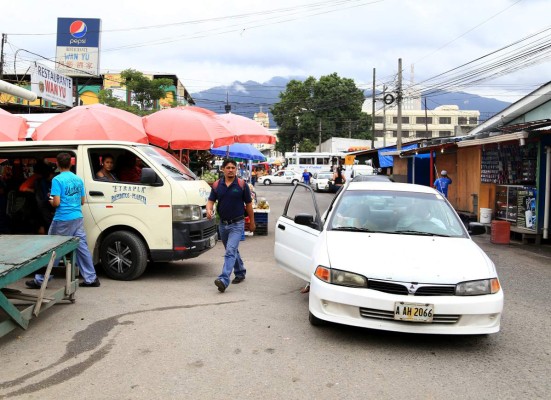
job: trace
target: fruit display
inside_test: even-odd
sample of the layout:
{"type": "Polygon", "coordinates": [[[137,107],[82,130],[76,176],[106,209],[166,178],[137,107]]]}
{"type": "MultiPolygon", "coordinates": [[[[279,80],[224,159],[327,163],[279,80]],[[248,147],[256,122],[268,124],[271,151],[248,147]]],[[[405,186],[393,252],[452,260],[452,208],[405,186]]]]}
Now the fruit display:
{"type": "Polygon", "coordinates": [[[269,204],[265,198],[259,198],[257,204],[257,209],[270,209],[269,204]]]}
{"type": "Polygon", "coordinates": [[[211,184],[217,180],[218,178],[218,174],[213,172],[207,171],[202,174],[201,179],[206,181],[207,183],[211,184]]]}

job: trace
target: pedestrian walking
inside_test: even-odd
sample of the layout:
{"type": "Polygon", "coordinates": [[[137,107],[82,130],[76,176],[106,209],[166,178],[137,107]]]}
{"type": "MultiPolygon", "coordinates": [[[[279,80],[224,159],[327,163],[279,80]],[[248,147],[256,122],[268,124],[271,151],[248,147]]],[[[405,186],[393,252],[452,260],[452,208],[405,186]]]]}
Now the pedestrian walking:
{"type": "MultiPolygon", "coordinates": [[[[85,192],[83,180],[72,172],[70,171],[71,163],[71,155],[67,153],[59,153],[57,156],[57,162],[60,173],[53,178],[51,189],[51,204],[56,210],[48,232],[49,235],[57,235],[79,237],[79,244],[77,249],[76,262],[80,272],[84,280],[78,284],[81,287],[99,287],[100,283],[94,267],[92,257],[89,251],[83,221],[82,206],[85,200],[85,192]]],[[[25,282],[27,286],[33,288],[39,288],[44,278],[37,275],[34,280],[25,282]]]]}
{"type": "Polygon", "coordinates": [[[236,162],[231,159],[225,159],[222,165],[224,176],[213,184],[206,208],[207,218],[214,218],[214,205],[217,201],[217,211],[220,218],[219,232],[226,251],[222,271],[214,283],[220,292],[224,292],[229,285],[232,270],[235,276],[231,283],[236,284],[241,283],[246,278],[246,269],[240,255],[238,247],[244,230],[244,213],[245,209],[250,221],[249,228],[252,233],[255,229],[255,224],[251,193],[248,185],[241,179],[236,176],[237,170],[236,162]]]}
{"type": "Polygon", "coordinates": [[[448,196],[448,187],[452,182],[451,178],[449,178],[446,170],[442,170],[440,175],[442,176],[434,181],[433,187],[443,194],[446,199],[448,196]]]}
{"type": "Polygon", "coordinates": [[[304,184],[309,186],[310,185],[310,181],[311,175],[307,170],[308,169],[305,169],[302,175],[302,180],[304,184]]]}

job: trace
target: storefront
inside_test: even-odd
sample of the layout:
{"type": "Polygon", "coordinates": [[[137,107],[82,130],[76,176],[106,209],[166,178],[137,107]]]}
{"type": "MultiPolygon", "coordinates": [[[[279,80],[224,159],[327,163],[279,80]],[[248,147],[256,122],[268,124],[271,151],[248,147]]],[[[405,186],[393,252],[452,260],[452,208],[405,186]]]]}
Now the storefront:
{"type": "Polygon", "coordinates": [[[545,210],[545,167],[546,163],[545,142],[536,132],[531,135],[525,131],[513,133],[502,134],[481,139],[467,140],[458,143],[459,149],[477,148],[480,154],[480,172],[478,198],[478,210],[479,220],[486,223],[486,212],[493,219],[506,221],[510,223],[511,231],[522,234],[522,239],[535,238],[538,244],[542,236],[544,224],[544,215],[550,211],[545,210]]]}

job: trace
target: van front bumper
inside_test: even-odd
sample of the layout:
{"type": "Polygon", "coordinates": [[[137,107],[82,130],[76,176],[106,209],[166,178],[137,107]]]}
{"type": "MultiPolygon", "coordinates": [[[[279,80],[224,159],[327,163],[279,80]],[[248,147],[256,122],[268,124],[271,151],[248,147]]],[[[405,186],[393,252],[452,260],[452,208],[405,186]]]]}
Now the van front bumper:
{"type": "Polygon", "coordinates": [[[192,258],[196,257],[210,249],[216,244],[217,238],[217,233],[215,220],[204,219],[196,222],[173,222],[173,250],[150,250],[152,260],[155,262],[173,261],[192,258]]]}

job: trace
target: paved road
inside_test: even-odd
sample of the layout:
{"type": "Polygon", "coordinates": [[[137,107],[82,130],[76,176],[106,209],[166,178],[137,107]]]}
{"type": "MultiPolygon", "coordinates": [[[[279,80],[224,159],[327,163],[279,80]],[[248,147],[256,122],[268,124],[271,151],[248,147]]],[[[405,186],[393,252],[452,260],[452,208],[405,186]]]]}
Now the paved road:
{"type": "MultiPolygon", "coordinates": [[[[0,398],[158,399],[209,398],[259,399],[367,399],[403,398],[414,399],[529,399],[550,397],[551,356],[550,321],[551,258],[548,252],[533,252],[520,245],[500,246],[490,244],[487,236],[476,239],[497,265],[507,295],[501,333],[485,337],[420,336],[390,333],[333,325],[322,328],[311,327],[307,319],[308,297],[299,293],[302,281],[276,268],[273,259],[274,227],[291,187],[258,187],[258,194],[267,198],[272,207],[268,236],[247,237],[240,248],[249,272],[246,281],[219,294],[213,282],[221,267],[223,252],[222,244],[198,259],[154,266],[139,281],[119,282],[103,278],[101,288],[78,290],[76,304],[58,305],[33,322],[28,331],[15,331],[0,340],[0,398]]],[[[324,208],[330,202],[332,195],[319,193],[318,200],[324,208]]]]}

